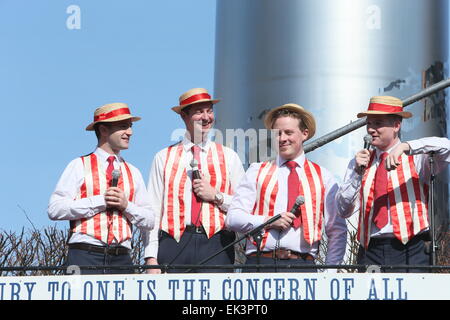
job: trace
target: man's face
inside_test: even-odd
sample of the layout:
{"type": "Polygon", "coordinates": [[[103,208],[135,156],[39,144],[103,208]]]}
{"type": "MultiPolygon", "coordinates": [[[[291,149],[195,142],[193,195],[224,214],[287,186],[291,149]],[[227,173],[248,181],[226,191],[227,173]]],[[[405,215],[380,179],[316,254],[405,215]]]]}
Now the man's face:
{"type": "Polygon", "coordinates": [[[303,149],[303,143],[308,137],[308,129],[300,130],[299,125],[300,120],[292,117],[286,116],[282,116],[275,120],[272,129],[278,131],[278,138],[279,154],[283,159],[288,160],[292,160],[298,157],[302,153],[303,149]]]}
{"type": "Polygon", "coordinates": [[[128,149],[129,143],[130,138],[133,133],[132,128],[132,123],[131,119],[127,119],[122,121],[112,122],[101,126],[105,129],[102,131],[110,148],[115,152],[117,152],[121,150],[128,149]]]}
{"type": "Polygon", "coordinates": [[[393,146],[396,142],[401,125],[400,121],[388,116],[384,115],[367,115],[367,131],[372,137],[372,145],[383,151],[387,150],[393,146]]]}
{"type": "Polygon", "coordinates": [[[192,141],[198,141],[202,140],[213,126],[214,122],[214,117],[213,106],[211,102],[203,102],[205,103],[200,103],[190,106],[187,112],[182,112],[181,115],[185,123],[187,131],[189,132],[192,141]]]}

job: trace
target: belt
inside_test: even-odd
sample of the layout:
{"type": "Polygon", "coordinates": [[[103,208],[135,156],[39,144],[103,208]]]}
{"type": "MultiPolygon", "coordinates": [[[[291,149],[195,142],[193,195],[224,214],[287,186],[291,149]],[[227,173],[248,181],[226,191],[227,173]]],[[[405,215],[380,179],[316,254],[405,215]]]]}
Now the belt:
{"type": "Polygon", "coordinates": [[[125,255],[130,253],[130,251],[128,248],[121,246],[111,246],[113,247],[99,246],[82,243],[72,243],[74,244],[69,244],[69,249],[75,249],[87,251],[92,252],[101,253],[105,254],[118,256],[119,255],[125,255]]]}
{"type": "Polygon", "coordinates": [[[191,225],[187,225],[185,229],[185,232],[191,233],[202,234],[206,234],[206,232],[203,226],[202,225],[198,226],[191,225]]]}
{"type": "MultiPolygon", "coordinates": [[[[294,251],[287,249],[277,249],[277,250],[261,252],[260,255],[261,257],[265,257],[282,260],[297,259],[309,260],[313,261],[315,259],[314,258],[311,254],[307,253],[302,253],[294,251]]],[[[248,255],[249,256],[253,256],[251,257],[257,256],[257,252],[255,252],[248,255]]]]}
{"type": "MultiPolygon", "coordinates": [[[[403,244],[401,241],[394,237],[371,237],[370,240],[369,245],[383,245],[390,244],[394,245],[395,244],[399,244],[403,246],[403,244]]],[[[424,232],[415,236],[404,245],[405,246],[414,244],[420,241],[430,241],[429,234],[428,232],[424,232]]]]}

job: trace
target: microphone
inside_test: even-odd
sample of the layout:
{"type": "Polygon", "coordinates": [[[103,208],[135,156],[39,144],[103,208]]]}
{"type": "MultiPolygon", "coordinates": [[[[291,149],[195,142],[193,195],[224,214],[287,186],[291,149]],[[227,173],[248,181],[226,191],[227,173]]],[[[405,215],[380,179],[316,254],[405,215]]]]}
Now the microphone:
{"type": "Polygon", "coordinates": [[[193,179],[201,179],[201,178],[198,166],[198,161],[194,159],[190,162],[190,165],[192,169],[192,175],[193,179]]]}
{"type": "MultiPolygon", "coordinates": [[[[264,228],[277,220],[281,218],[281,213],[278,214],[272,217],[248,233],[253,237],[261,233],[264,228]]],[[[301,213],[301,212],[302,211],[298,210],[301,205],[304,204],[305,200],[304,196],[297,196],[297,197],[294,204],[289,212],[290,212],[296,216],[296,217],[300,217],[301,213]],[[298,213],[296,212],[299,211],[298,213]]]]}
{"type": "Polygon", "coordinates": [[[121,172],[118,170],[113,170],[112,173],[111,187],[117,187],[119,178],[120,178],[121,172]]]}
{"type": "Polygon", "coordinates": [[[292,213],[297,217],[299,217],[301,213],[300,211],[297,213],[298,210],[301,205],[304,204],[305,200],[304,196],[301,196],[301,195],[297,197],[293,206],[290,211],[292,213]]]}
{"type": "Polygon", "coordinates": [[[363,139],[364,141],[364,149],[370,150],[368,149],[370,148],[372,141],[372,136],[370,134],[366,134],[368,135],[365,135],[363,139]]]}
{"type": "MultiPolygon", "coordinates": [[[[370,134],[366,134],[368,135],[365,135],[363,139],[364,143],[364,149],[369,150],[372,142],[372,138],[373,139],[371,135],[370,134]]],[[[360,169],[362,173],[362,170],[364,170],[366,166],[362,165],[361,164],[360,169]]]]}

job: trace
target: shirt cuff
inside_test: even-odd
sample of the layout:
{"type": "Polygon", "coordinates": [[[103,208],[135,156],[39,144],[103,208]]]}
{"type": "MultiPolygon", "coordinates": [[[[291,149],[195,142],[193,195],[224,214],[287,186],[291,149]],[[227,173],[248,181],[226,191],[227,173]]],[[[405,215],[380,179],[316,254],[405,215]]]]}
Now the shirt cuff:
{"type": "MultiPolygon", "coordinates": [[[[264,223],[267,217],[258,215],[253,215],[254,219],[252,220],[253,228],[254,230],[257,226],[258,227],[264,223]]],[[[267,220],[268,220],[273,217],[268,217],[267,220]]]]}
{"type": "Polygon", "coordinates": [[[228,210],[230,206],[233,196],[234,195],[230,195],[223,193],[222,194],[224,199],[222,204],[217,207],[222,211],[226,213],[228,210]]]}
{"type": "Polygon", "coordinates": [[[149,258],[156,258],[157,260],[158,248],[158,243],[154,244],[151,244],[144,248],[144,259],[149,258]]]}
{"type": "Polygon", "coordinates": [[[424,144],[419,140],[421,139],[417,139],[417,140],[406,141],[405,143],[406,143],[410,146],[409,155],[413,155],[418,153],[418,151],[424,147],[424,144]]]}
{"type": "Polygon", "coordinates": [[[93,216],[101,212],[107,211],[106,210],[106,206],[105,199],[103,195],[99,195],[90,197],[89,198],[91,202],[92,213],[92,217],[93,216]]]}
{"type": "Polygon", "coordinates": [[[126,216],[130,221],[134,225],[142,230],[152,230],[154,226],[154,217],[153,212],[149,209],[141,207],[132,202],[128,201],[128,205],[124,212],[126,216]]]}

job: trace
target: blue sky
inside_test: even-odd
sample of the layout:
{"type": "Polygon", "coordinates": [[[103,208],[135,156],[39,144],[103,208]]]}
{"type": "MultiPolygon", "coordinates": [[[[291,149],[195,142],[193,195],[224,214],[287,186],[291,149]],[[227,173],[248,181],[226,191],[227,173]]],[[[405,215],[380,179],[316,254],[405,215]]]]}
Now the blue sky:
{"type": "Polygon", "coordinates": [[[170,108],[176,105],[180,94],[193,87],[205,87],[213,93],[216,4],[215,0],[21,0],[0,0],[0,92],[1,110],[6,128],[4,132],[0,165],[3,170],[0,191],[2,207],[0,230],[15,230],[32,227],[26,215],[37,228],[55,224],[66,229],[68,222],[53,222],[48,219],[46,210],[49,198],[61,174],[70,160],[95,150],[96,136],[84,129],[92,120],[95,108],[110,102],[124,102],[129,104],[133,114],[143,118],[133,126],[134,133],[130,149],[121,153],[125,158],[141,170],[144,180],[148,180],[149,168],[156,152],[172,143],[171,134],[175,129],[185,127],[179,117],[170,108]],[[72,4],[80,8],[80,29],[69,29],[66,23],[72,21],[73,14],[66,11],[72,4]]]}
{"type": "MultiPolygon", "coordinates": [[[[193,87],[204,87],[213,92],[214,66],[215,0],[182,1],[178,0],[70,0],[42,0],[36,1],[14,0],[0,0],[0,96],[3,121],[6,125],[0,165],[3,171],[0,191],[2,202],[0,230],[18,230],[32,227],[24,212],[37,228],[56,224],[48,219],[46,211],[49,198],[63,170],[70,160],[94,150],[96,143],[95,135],[84,128],[92,121],[94,109],[109,102],[126,102],[131,107],[132,113],[143,118],[135,124],[130,149],[121,153],[125,158],[140,169],[146,182],[152,159],[155,153],[172,142],[170,138],[174,129],[183,127],[181,120],[170,108],[176,105],[180,94],[193,87]],[[80,10],[80,29],[68,29],[66,21],[72,22],[73,14],[65,12],[70,5],[77,5],[80,10]]],[[[67,222],[57,222],[58,227],[67,227],[67,222]]]]}

